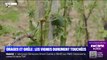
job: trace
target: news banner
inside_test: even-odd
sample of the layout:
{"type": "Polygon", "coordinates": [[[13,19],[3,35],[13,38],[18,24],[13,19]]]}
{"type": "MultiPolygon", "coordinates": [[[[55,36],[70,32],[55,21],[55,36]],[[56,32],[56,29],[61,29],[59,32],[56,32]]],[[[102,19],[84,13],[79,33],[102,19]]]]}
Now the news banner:
{"type": "Polygon", "coordinates": [[[106,49],[107,45],[107,41],[89,41],[88,44],[88,46],[5,46],[5,47],[4,51],[6,52],[1,52],[0,55],[0,60],[8,60],[6,59],[13,60],[17,59],[28,60],[107,60],[107,47],[106,49]]]}

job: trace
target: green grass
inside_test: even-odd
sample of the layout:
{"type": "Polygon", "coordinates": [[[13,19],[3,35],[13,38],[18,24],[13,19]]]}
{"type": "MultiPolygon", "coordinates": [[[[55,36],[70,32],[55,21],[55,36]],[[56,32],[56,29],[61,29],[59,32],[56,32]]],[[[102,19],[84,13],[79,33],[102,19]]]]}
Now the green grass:
{"type": "Polygon", "coordinates": [[[40,46],[40,45],[39,41],[29,41],[31,42],[27,43],[27,46],[40,46]]]}
{"type": "Polygon", "coordinates": [[[8,8],[0,7],[1,11],[0,9],[1,12],[2,10],[2,13],[0,13],[0,20],[8,20],[13,21],[13,22],[18,20],[19,18],[19,11],[18,11],[13,8],[8,8]],[[1,8],[2,8],[3,9],[1,9],[1,8]]]}
{"type": "Polygon", "coordinates": [[[0,31],[0,35],[7,34],[15,31],[15,29],[13,27],[5,25],[0,25],[1,26],[0,31]]]}

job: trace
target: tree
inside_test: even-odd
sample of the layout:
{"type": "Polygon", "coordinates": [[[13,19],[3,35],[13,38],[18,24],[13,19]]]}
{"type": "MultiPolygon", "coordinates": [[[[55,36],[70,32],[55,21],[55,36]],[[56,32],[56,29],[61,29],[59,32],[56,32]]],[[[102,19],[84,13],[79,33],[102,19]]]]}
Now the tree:
{"type": "Polygon", "coordinates": [[[53,33],[54,27],[52,24],[52,23],[55,13],[56,15],[60,6],[59,4],[59,0],[50,0],[52,3],[51,7],[51,11],[50,15],[51,13],[49,20],[49,34],[48,35],[49,45],[54,45],[53,33]]]}
{"type": "Polygon", "coordinates": [[[79,8],[79,11],[83,20],[82,19],[83,23],[83,27],[82,27],[85,31],[84,30],[85,34],[85,46],[86,46],[89,39],[89,35],[87,25],[88,27],[87,22],[88,20],[93,11],[94,7],[95,9],[96,3],[98,1],[95,0],[94,2],[89,9],[89,11],[87,15],[85,15],[85,11],[84,0],[82,0],[77,2],[80,2],[81,6],[81,8],[79,8]]]}
{"type": "Polygon", "coordinates": [[[43,29],[44,28],[43,25],[45,21],[45,3],[44,5],[45,1],[41,0],[42,1],[36,0],[37,7],[36,5],[37,8],[38,16],[37,20],[38,19],[40,23],[40,28],[41,32],[40,41],[41,45],[40,43],[41,47],[44,43],[43,34],[44,36],[43,29]]]}

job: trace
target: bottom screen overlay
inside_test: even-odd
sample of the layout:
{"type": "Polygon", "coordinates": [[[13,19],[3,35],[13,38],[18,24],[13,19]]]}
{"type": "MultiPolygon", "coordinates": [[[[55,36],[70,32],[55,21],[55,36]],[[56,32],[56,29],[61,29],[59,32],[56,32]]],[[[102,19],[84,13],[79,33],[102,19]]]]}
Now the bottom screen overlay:
{"type": "Polygon", "coordinates": [[[71,52],[73,53],[69,52],[56,52],[52,53],[50,52],[40,53],[41,52],[37,53],[33,52],[35,53],[32,52],[32,53],[27,52],[29,53],[14,53],[16,52],[12,53],[2,53],[4,52],[0,53],[0,60],[107,60],[107,58],[106,57],[100,58],[89,58],[88,54],[85,52],[71,52]]]}
{"type": "Polygon", "coordinates": [[[18,60],[16,59],[21,60],[107,60],[107,47],[106,49],[107,45],[107,41],[89,41],[88,44],[88,46],[5,46],[4,52],[1,52],[0,55],[0,60],[18,60]]]}
{"type": "Polygon", "coordinates": [[[24,53],[20,52],[17,53],[13,52],[15,53],[9,52],[7,53],[2,53],[0,54],[1,56],[0,55],[1,59],[0,60],[13,60],[17,59],[21,60],[19,59],[26,60],[79,60],[77,59],[82,60],[87,60],[88,56],[87,56],[86,52],[53,52],[55,53],[51,52],[36,52],[28,53],[30,52],[26,53],[28,52],[24,53]]]}

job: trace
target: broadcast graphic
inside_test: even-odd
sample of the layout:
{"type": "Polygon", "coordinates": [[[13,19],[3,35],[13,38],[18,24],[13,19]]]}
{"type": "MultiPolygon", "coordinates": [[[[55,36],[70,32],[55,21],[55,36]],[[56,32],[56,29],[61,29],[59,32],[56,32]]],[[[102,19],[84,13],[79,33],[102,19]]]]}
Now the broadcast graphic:
{"type": "Polygon", "coordinates": [[[107,45],[107,41],[89,41],[88,44],[89,56],[90,59],[103,59],[104,60],[105,59],[106,60],[107,58],[106,59],[107,55],[106,52],[107,54],[106,50],[107,52],[107,47],[106,49],[107,45]]]}
{"type": "Polygon", "coordinates": [[[107,41],[106,43],[107,37],[107,1],[105,0],[0,0],[0,60],[25,60],[82,60],[95,59],[99,59],[104,60],[103,57],[106,60],[107,50],[107,41]]]}
{"type": "Polygon", "coordinates": [[[89,51],[89,58],[97,58],[97,51],[89,51]]]}

